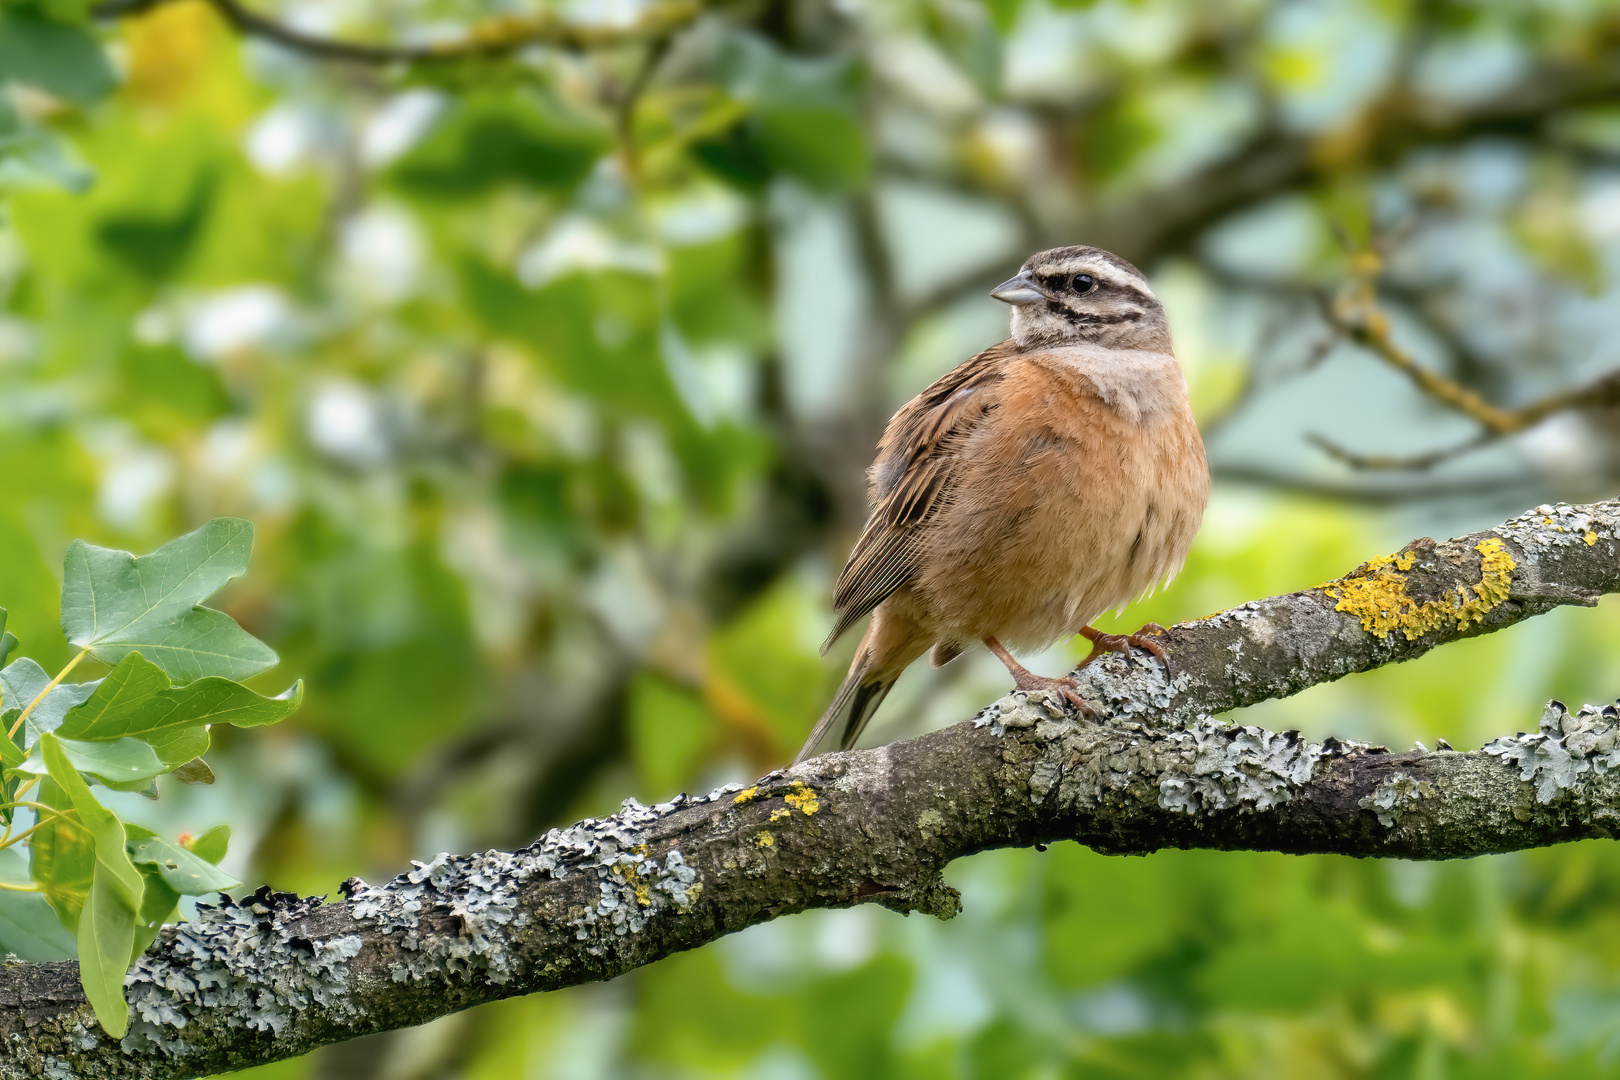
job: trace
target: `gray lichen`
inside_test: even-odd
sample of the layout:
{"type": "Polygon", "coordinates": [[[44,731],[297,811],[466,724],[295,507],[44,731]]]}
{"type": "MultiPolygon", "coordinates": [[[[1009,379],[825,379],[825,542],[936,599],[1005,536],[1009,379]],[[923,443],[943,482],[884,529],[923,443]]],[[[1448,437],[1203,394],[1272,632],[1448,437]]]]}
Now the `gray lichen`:
{"type": "Polygon", "coordinates": [[[1028,783],[1033,801],[1039,805],[1061,783],[1067,800],[1086,806],[1097,806],[1106,791],[1121,791],[1142,775],[1158,774],[1157,802],[1161,808],[1191,814],[1230,809],[1264,810],[1288,801],[1293,790],[1310,781],[1320,757],[1365,748],[1331,741],[1331,747],[1309,742],[1294,731],[1277,733],[1255,726],[1235,726],[1203,715],[1184,727],[1111,717],[1105,727],[1070,719],[1055,698],[1042,692],[1017,693],[991,704],[974,721],[1000,737],[1009,730],[1033,728],[1043,742],[1063,741],[1072,749],[1070,766],[1060,768],[1054,755],[1043,758],[1032,765],[1028,783]],[[1124,734],[1123,746],[1115,740],[1124,734]]]}
{"type": "Polygon", "coordinates": [[[468,856],[439,855],[425,863],[413,861],[413,869],[379,889],[353,877],[342,885],[353,917],[397,935],[402,949],[414,955],[410,961],[395,965],[389,974],[394,982],[414,981],[432,974],[463,976],[477,973],[497,984],[513,978],[509,949],[504,948],[510,928],[523,926],[527,918],[518,910],[521,886],[543,868],[523,852],[488,851],[468,856]],[[449,912],[458,919],[460,934],[419,934],[421,915],[427,911],[449,912]]]}
{"type": "Polygon", "coordinates": [[[1395,772],[1375,789],[1373,793],[1358,800],[1358,806],[1375,812],[1380,823],[1387,828],[1393,828],[1399,821],[1404,811],[1413,803],[1420,799],[1433,797],[1435,793],[1433,785],[1403,772],[1395,772]]]}
{"type": "MultiPolygon", "coordinates": [[[[681,807],[720,799],[739,789],[735,784],[702,797],[677,799],[650,809],[630,799],[618,814],[551,831],[525,849],[456,856],[441,854],[378,888],[353,878],[342,885],[353,920],[389,934],[409,960],[391,963],[390,976],[396,983],[432,978],[477,977],[499,985],[518,975],[509,936],[528,922],[519,896],[527,881],[589,872],[599,878],[600,900],[584,908],[575,922],[581,940],[591,938],[602,920],[617,935],[634,932],[662,910],[687,910],[702,889],[696,872],[674,848],[659,859],[646,853],[645,828],[681,807]],[[421,920],[428,913],[454,916],[458,933],[424,932],[421,920]]],[[[298,936],[293,926],[322,902],[265,890],[238,903],[224,897],[217,907],[200,906],[197,919],[175,927],[163,950],[141,956],[125,981],[134,1019],[122,1047],[132,1054],[158,1049],[170,1056],[186,1056],[189,1044],[180,1032],[202,1016],[223,1017],[227,1025],[280,1034],[304,1008],[315,1004],[340,1017],[356,1015],[349,994],[347,962],[360,952],[361,932],[318,941],[298,936]]]]}
{"type": "Polygon", "coordinates": [[[1043,722],[1067,719],[1067,713],[1064,704],[1057,696],[1046,691],[1017,691],[989,704],[973,718],[976,727],[989,727],[993,734],[1001,737],[1008,730],[1034,727],[1043,722]]]}
{"type": "MultiPolygon", "coordinates": [[[[572,874],[592,874],[598,879],[599,897],[569,923],[581,942],[597,936],[596,923],[605,921],[617,937],[642,930],[648,919],[665,910],[686,911],[702,889],[695,869],[687,865],[679,849],[669,850],[661,861],[646,852],[646,828],[681,808],[718,800],[742,789],[730,784],[702,797],[685,796],[651,807],[627,799],[619,813],[603,819],[585,819],[564,829],[553,829],[527,847],[514,852],[489,851],[475,856],[440,855],[379,889],[352,878],[344,887],[356,919],[376,920],[385,930],[401,932],[404,948],[418,952],[416,961],[399,965],[392,974],[396,981],[413,980],[438,971],[470,974],[476,971],[497,983],[512,979],[511,950],[505,947],[510,928],[521,928],[527,919],[519,909],[521,887],[532,878],[562,879],[572,874]],[[464,932],[455,938],[416,935],[420,912],[430,908],[448,909],[459,918],[464,932]]],[[[598,941],[587,950],[600,956],[604,945],[598,941]]]]}
{"type": "Polygon", "coordinates": [[[1162,716],[1169,710],[1177,695],[1192,685],[1193,678],[1185,670],[1169,677],[1163,665],[1148,657],[1115,655],[1102,659],[1076,672],[1082,697],[1098,706],[1114,720],[1144,719],[1162,716]]]}
{"type": "Polygon", "coordinates": [[[225,1026],[281,1033],[299,1011],[315,1004],[340,1013],[348,1011],[346,962],[360,951],[359,934],[315,942],[292,935],[287,928],[320,903],[319,898],[304,899],[265,888],[237,903],[226,898],[216,907],[199,905],[197,919],[176,926],[162,954],[149,952],[139,957],[126,978],[126,993],[133,1012],[131,1026],[121,1045],[125,1053],[138,1054],[157,1049],[170,1056],[185,1056],[193,1048],[175,1033],[204,1015],[225,1026]]]}
{"type": "Polygon", "coordinates": [[[1159,780],[1159,805],[1164,809],[1192,814],[1229,809],[1263,810],[1289,801],[1295,788],[1309,782],[1324,751],[1323,746],[1303,740],[1297,731],[1276,733],[1254,726],[1234,726],[1202,717],[1187,729],[1169,734],[1166,740],[1180,749],[1180,765],[1165,768],[1159,780]]]}
{"type": "Polygon", "coordinates": [[[1560,503],[1542,505],[1506,522],[1494,531],[1511,540],[1518,546],[1526,563],[1534,566],[1549,552],[1556,548],[1577,545],[1593,546],[1600,540],[1611,540],[1620,535],[1620,519],[1613,511],[1612,504],[1602,503],[1578,506],[1560,503]]]}
{"type": "MultiPolygon", "coordinates": [[[[598,866],[600,901],[587,907],[568,924],[576,929],[576,938],[584,942],[592,937],[594,924],[606,920],[617,936],[639,932],[649,919],[672,906],[679,910],[687,910],[701,888],[696,882],[697,872],[685,863],[679,850],[670,850],[662,863],[640,851],[622,852],[614,863],[598,866]]],[[[589,946],[588,952],[599,955],[604,951],[601,944],[589,946]]]]}
{"type": "Polygon", "coordinates": [[[1481,748],[1485,753],[1498,756],[1517,767],[1522,780],[1533,782],[1537,801],[1550,803],[1560,792],[1580,788],[1591,775],[1601,775],[1620,765],[1620,711],[1613,705],[1602,706],[1584,705],[1578,713],[1571,714],[1562,702],[1550,699],[1545,708],[1537,732],[1496,739],[1481,748]]]}

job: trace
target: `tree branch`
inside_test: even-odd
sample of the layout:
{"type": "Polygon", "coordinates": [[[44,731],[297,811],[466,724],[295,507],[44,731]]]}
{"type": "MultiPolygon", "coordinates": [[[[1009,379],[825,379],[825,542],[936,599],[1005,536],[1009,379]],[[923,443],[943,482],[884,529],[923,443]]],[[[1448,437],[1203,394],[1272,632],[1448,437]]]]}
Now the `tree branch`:
{"type": "Polygon", "coordinates": [[[96,1029],[71,963],[6,965],[0,972],[0,1076],[181,1077],[231,1069],[296,1055],[341,1039],[422,1022],[490,1000],[607,978],[788,912],[869,902],[949,918],[959,901],[939,876],[950,860],[985,849],[1073,839],[1110,853],[1193,847],[1449,859],[1620,833],[1620,712],[1549,705],[1537,733],[1499,739],[1472,753],[1405,751],[1228,725],[1209,716],[1426,652],[1451,640],[1493,632],[1562,604],[1588,604],[1620,587],[1620,499],[1579,507],[1542,507],[1491,530],[1441,543],[1423,538],[1319,587],[1250,603],[1169,631],[1170,671],[1112,656],[1079,673],[1101,717],[1075,718],[1043,694],[1014,694],[991,705],[975,721],[877,749],[826,755],[741,788],[645,807],[630,801],[618,815],[553,831],[521,851],[439,857],[378,888],[351,878],[339,903],[268,892],[203,910],[196,921],[167,928],[126,980],[135,1018],[121,1047],[96,1029]]]}
{"type": "Polygon", "coordinates": [[[1451,446],[1413,455],[1368,455],[1350,451],[1317,434],[1306,437],[1331,456],[1357,469],[1423,471],[1528,429],[1556,414],[1586,408],[1610,408],[1620,403],[1620,370],[1607,372],[1581,386],[1553,393],[1516,409],[1505,409],[1490,403],[1473,390],[1421,364],[1394,340],[1389,318],[1379,307],[1377,293],[1383,258],[1373,250],[1352,253],[1349,279],[1337,300],[1320,299],[1324,317],[1337,334],[1355,341],[1411,380],[1419,391],[1473,420],[1481,428],[1475,436],[1451,446]]]}
{"type": "MultiPolygon", "coordinates": [[[[1478,137],[1538,138],[1547,119],[1563,110],[1615,100],[1620,93],[1620,71],[1613,63],[1613,52],[1598,48],[1582,63],[1552,62],[1530,71],[1517,84],[1498,95],[1465,105],[1428,98],[1397,82],[1348,123],[1323,135],[1300,134],[1268,125],[1226,155],[1165,187],[1149,191],[1125,205],[1100,207],[1083,223],[1087,240],[1147,266],[1166,253],[1189,249],[1205,230],[1232,213],[1278,193],[1301,188],[1341,171],[1349,163],[1374,166],[1392,165],[1418,146],[1455,145],[1478,137]]],[[[1604,40],[1595,26],[1593,41],[1604,40]]]]}
{"type": "Polygon", "coordinates": [[[1484,432],[1461,442],[1430,451],[1407,455],[1364,454],[1350,450],[1317,433],[1307,433],[1304,438],[1329,456],[1359,471],[1401,471],[1418,472],[1425,471],[1470,453],[1494,442],[1499,436],[1489,432],[1484,432]]]}
{"type": "MultiPolygon", "coordinates": [[[[418,45],[372,44],[325,37],[305,32],[253,10],[237,0],[207,0],[228,24],[241,35],[263,39],[316,58],[374,65],[440,62],[501,57],[531,46],[548,45],[581,51],[663,39],[695,19],[702,9],[697,0],[668,0],[647,6],[633,23],[620,26],[607,25],[591,26],[568,21],[549,11],[526,15],[499,15],[475,23],[463,38],[418,45]]],[[[140,15],[171,0],[104,0],[91,8],[94,17],[108,19],[140,15]]]]}

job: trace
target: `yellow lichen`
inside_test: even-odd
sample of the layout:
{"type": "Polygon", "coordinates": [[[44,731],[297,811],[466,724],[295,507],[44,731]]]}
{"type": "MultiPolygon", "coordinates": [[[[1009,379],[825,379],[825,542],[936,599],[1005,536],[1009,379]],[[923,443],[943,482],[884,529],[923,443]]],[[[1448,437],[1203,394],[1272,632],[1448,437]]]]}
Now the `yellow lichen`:
{"type": "Polygon", "coordinates": [[[789,818],[791,815],[791,810],[783,807],[772,812],[770,816],[769,821],[773,823],[789,818]]]}
{"type": "Polygon", "coordinates": [[[1481,554],[1481,581],[1470,586],[1459,586],[1450,594],[1421,604],[1408,595],[1406,578],[1396,571],[1409,571],[1416,563],[1417,555],[1411,551],[1375,558],[1351,576],[1326,584],[1323,591],[1337,600],[1336,610],[1357,615],[1364,630],[1383,637],[1399,629],[1409,642],[1453,621],[1460,627],[1483,620],[1484,615],[1507,599],[1515,563],[1498,537],[1483,540],[1475,547],[1481,554]]]}
{"type": "MultiPolygon", "coordinates": [[[[637,870],[635,863],[628,861],[622,861],[617,865],[626,882],[633,887],[637,903],[643,907],[650,907],[652,903],[649,883],[642,880],[637,870]]],[[[638,846],[644,851],[644,845],[638,846]]]]}
{"type": "Polygon", "coordinates": [[[820,808],[819,798],[814,790],[810,788],[801,781],[792,781],[790,793],[784,797],[784,801],[791,807],[797,808],[806,816],[810,816],[816,813],[820,808]]]}
{"type": "Polygon", "coordinates": [[[756,786],[752,786],[739,793],[734,799],[734,804],[741,805],[759,796],[759,788],[756,786]]]}
{"type": "Polygon", "coordinates": [[[1589,531],[1584,534],[1583,539],[1588,546],[1592,546],[1596,544],[1599,538],[1595,532],[1589,531]]]}
{"type": "Polygon", "coordinates": [[[764,848],[774,846],[774,836],[768,831],[761,831],[756,838],[755,842],[759,847],[764,848]]]}

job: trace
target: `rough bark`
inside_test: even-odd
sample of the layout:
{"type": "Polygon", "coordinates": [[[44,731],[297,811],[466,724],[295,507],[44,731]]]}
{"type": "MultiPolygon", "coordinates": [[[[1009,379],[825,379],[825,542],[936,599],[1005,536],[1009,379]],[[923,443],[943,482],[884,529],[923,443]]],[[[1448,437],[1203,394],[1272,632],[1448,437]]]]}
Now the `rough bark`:
{"type": "Polygon", "coordinates": [[[0,968],[0,1076],[187,1077],[273,1061],[354,1036],[423,1022],[485,1001],[603,979],[786,913],[867,902],[950,918],[959,899],[939,876],[950,860],[985,849],[1073,839],[1110,853],[1196,847],[1447,859],[1616,834],[1620,815],[1620,712],[1550,703],[1535,732],[1498,739],[1476,751],[1403,751],[1228,724],[1211,715],[1414,656],[1453,639],[1492,632],[1562,604],[1588,604],[1620,587],[1620,500],[1579,507],[1542,507],[1489,531],[1440,543],[1424,538],[1319,587],[1243,605],[1168,632],[1169,669],[1113,656],[1081,672],[1098,715],[1077,717],[1043,694],[1003,697],[970,722],[878,749],[826,755],[756,782],[647,808],[630,801],[618,815],[552,831],[522,851],[439,857],[378,888],[351,878],[337,903],[263,891],[166,930],[126,980],[134,1021],[121,1046],[101,1034],[79,990],[75,964],[14,964],[0,968]]]}

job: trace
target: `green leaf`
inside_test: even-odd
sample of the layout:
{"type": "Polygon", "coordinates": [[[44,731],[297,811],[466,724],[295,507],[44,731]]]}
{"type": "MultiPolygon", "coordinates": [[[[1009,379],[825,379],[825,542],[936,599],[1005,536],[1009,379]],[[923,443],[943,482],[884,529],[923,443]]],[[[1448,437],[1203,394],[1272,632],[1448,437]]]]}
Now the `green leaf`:
{"type": "Polygon", "coordinates": [[[15,769],[26,761],[28,756],[25,750],[12,738],[0,736],[0,765],[7,769],[15,769]]]}
{"type": "Polygon", "coordinates": [[[148,628],[146,642],[103,644],[93,649],[92,654],[111,665],[137,651],[161,668],[174,682],[183,683],[210,676],[244,679],[274,666],[279,661],[276,653],[239,626],[228,615],[213,609],[198,607],[164,626],[148,628]]]}
{"type": "MultiPolygon", "coordinates": [[[[998,32],[1005,35],[1011,32],[1017,22],[1022,0],[981,0],[998,32]]],[[[1066,6],[1064,0],[1058,0],[1058,6],[1066,6]]]]}
{"type": "Polygon", "coordinates": [[[180,894],[170,887],[154,864],[136,864],[143,877],[144,887],[142,907],[137,914],[135,931],[130,952],[131,963],[152,944],[165,923],[178,920],[180,894]]]}
{"type": "Polygon", "coordinates": [[[560,192],[572,188],[587,176],[595,162],[613,147],[612,134],[580,118],[565,114],[534,94],[476,93],[458,95],[434,130],[392,169],[394,183],[413,193],[446,198],[467,198],[510,184],[560,192]]]}
{"type": "Polygon", "coordinates": [[[142,881],[125,851],[126,837],[123,826],[117,817],[98,803],[86,783],[72,764],[59,739],[53,733],[47,733],[40,739],[43,756],[51,778],[61,788],[78,812],[80,824],[89,832],[94,844],[98,881],[105,874],[107,882],[133,913],[141,907],[142,881]]]}
{"type": "Polygon", "coordinates": [[[178,903],[181,895],[202,895],[239,885],[237,881],[218,870],[216,864],[225,854],[230,835],[229,826],[219,826],[186,843],[171,842],[140,826],[126,824],[130,855],[143,876],[146,890],[132,947],[131,962],[149,947],[165,923],[178,919],[178,903]]]}
{"type": "Polygon", "coordinates": [[[254,536],[251,522],[221,517],[143,557],[78,541],[69,546],[64,562],[62,626],[69,641],[108,663],[117,663],[136,648],[177,682],[185,682],[210,675],[242,679],[274,665],[277,656],[223,613],[196,605],[245,571],[254,536]]]}
{"type": "MultiPolygon", "coordinates": [[[[95,866],[94,844],[89,832],[69,819],[51,819],[42,815],[43,825],[29,838],[30,876],[44,889],[44,896],[68,932],[76,932],[81,912],[87,898],[95,866]]],[[[59,785],[47,777],[39,785],[36,802],[61,810],[71,809],[72,802],[59,785]]]]}
{"type": "Polygon", "coordinates": [[[151,746],[168,767],[180,766],[206,751],[209,742],[206,724],[227,723],[240,727],[259,726],[283,720],[300,706],[303,693],[301,681],[277,697],[264,697],[235,682],[210,676],[179,686],[171,686],[165,672],[146,660],[142,653],[131,653],[118,663],[83,703],[69,712],[57,734],[64,737],[83,740],[139,739],[151,746]]]}
{"type": "Polygon", "coordinates": [[[181,268],[203,232],[220,186],[215,172],[209,169],[193,180],[190,194],[183,204],[166,212],[153,213],[149,210],[138,213],[122,214],[102,219],[97,228],[97,239],[109,253],[143,278],[156,284],[172,277],[181,268]]]}
{"type": "Polygon", "coordinates": [[[0,608],[0,667],[4,667],[10,652],[16,645],[18,641],[15,635],[5,631],[5,627],[7,619],[7,612],[6,608],[0,608]]]}
{"type": "Polygon", "coordinates": [[[231,837],[231,827],[221,824],[182,844],[188,850],[211,863],[218,864],[225,857],[231,837]]]}
{"type": "MultiPolygon", "coordinates": [[[[50,676],[34,661],[24,656],[0,671],[0,719],[8,732],[16,718],[50,683],[50,676]]],[[[30,711],[24,728],[22,745],[26,748],[36,744],[41,733],[58,728],[68,710],[89,698],[95,689],[95,683],[64,683],[58,685],[30,711]]]]}
{"type": "Polygon", "coordinates": [[[46,17],[57,22],[80,24],[89,24],[91,16],[91,0],[38,0],[36,6],[46,17]]]}
{"type": "Polygon", "coordinates": [[[211,768],[202,757],[196,757],[191,760],[175,768],[171,775],[181,783],[209,785],[214,783],[216,778],[211,768]]]}
{"type": "MultiPolygon", "coordinates": [[[[146,779],[167,771],[166,765],[146,742],[133,738],[121,738],[114,741],[83,741],[53,737],[67,761],[77,772],[90,774],[110,783],[125,784],[146,779]]],[[[20,771],[41,774],[55,771],[47,763],[49,756],[37,752],[16,768],[20,771]]]]}
{"type": "MultiPolygon", "coordinates": [[[[66,931],[43,894],[7,891],[0,898],[0,952],[10,952],[25,960],[37,962],[71,959],[75,956],[74,935],[66,931]]],[[[22,847],[14,846],[0,851],[0,880],[7,884],[24,886],[32,884],[22,847]]]]}
{"type": "Polygon", "coordinates": [[[814,187],[823,190],[861,187],[870,174],[870,155],[860,128],[850,113],[830,108],[779,106],[761,110],[755,117],[755,136],[772,166],[798,177],[814,187]]]}
{"type": "Polygon", "coordinates": [[[66,101],[79,105],[93,104],[117,86],[117,79],[99,39],[87,28],[53,21],[28,8],[8,4],[0,8],[0,78],[36,87],[66,101]]]}
{"type": "Polygon", "coordinates": [[[742,189],[753,191],[761,189],[770,178],[771,166],[764,150],[753,136],[751,125],[740,122],[717,134],[694,140],[688,148],[695,159],[722,179],[742,189]]]}
{"type": "Polygon", "coordinates": [[[58,132],[21,119],[10,106],[0,109],[0,149],[6,152],[0,159],[0,186],[33,186],[48,184],[69,192],[84,192],[94,183],[96,175],[79,157],[74,146],[58,132]]]}
{"type": "Polygon", "coordinates": [[[227,582],[245,572],[252,545],[253,525],[245,520],[219,518],[138,558],[127,552],[98,547],[77,539],[69,546],[64,562],[62,625],[70,643],[86,648],[107,641],[133,641],[143,629],[168,623],[218,591],[227,582]]]}
{"type": "Polygon", "coordinates": [[[138,794],[151,801],[158,801],[160,797],[156,775],[124,781],[99,778],[102,784],[111,790],[138,794]]]}
{"type": "Polygon", "coordinates": [[[133,863],[153,865],[170,888],[183,895],[201,896],[238,887],[241,883],[216,867],[213,862],[176,842],[165,839],[141,827],[127,824],[126,829],[130,837],[128,847],[133,863]]]}
{"type": "MultiPolygon", "coordinates": [[[[131,963],[140,903],[130,904],[121,880],[105,863],[98,861],[86,904],[79,920],[77,940],[81,984],[101,1026],[113,1038],[123,1038],[128,1026],[128,1006],[123,994],[124,977],[131,963]]],[[[138,873],[134,882],[141,884],[138,873]]]]}

